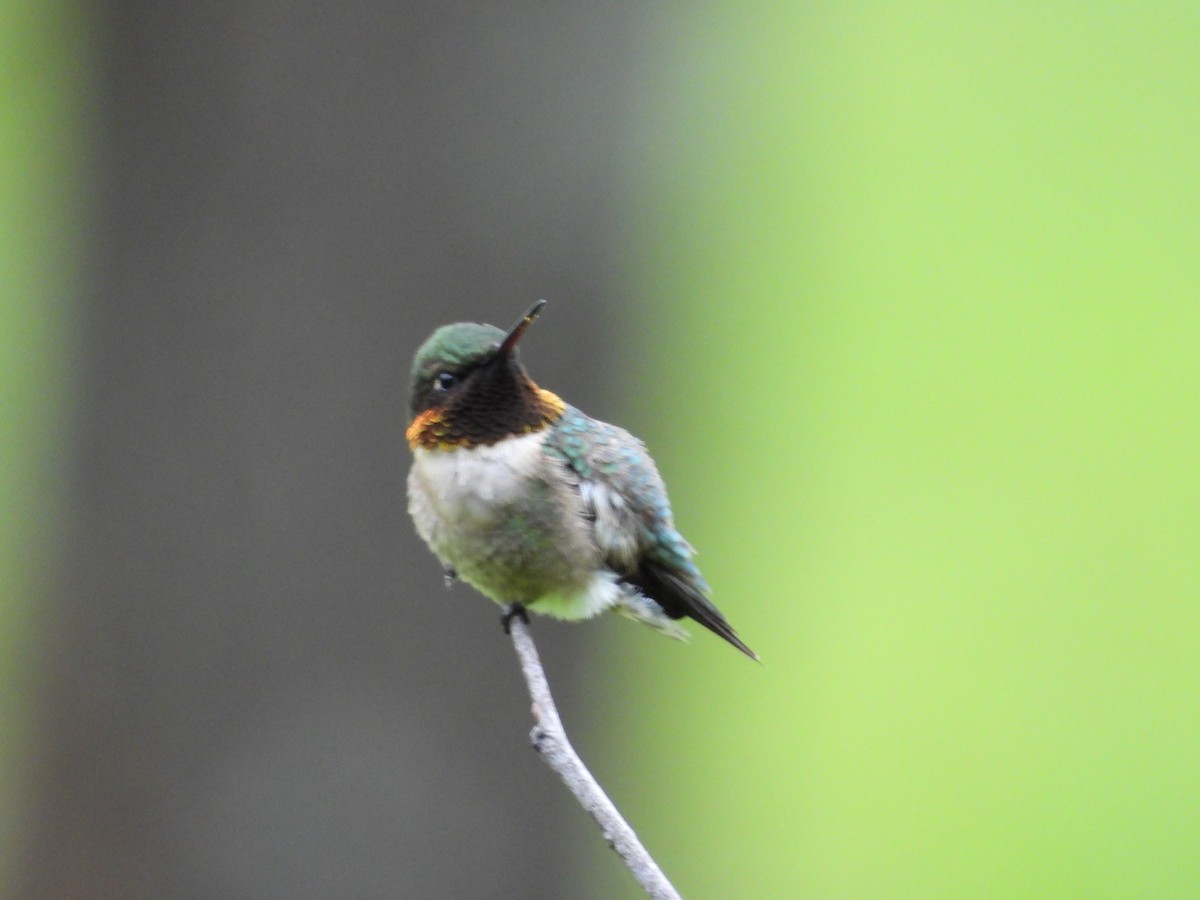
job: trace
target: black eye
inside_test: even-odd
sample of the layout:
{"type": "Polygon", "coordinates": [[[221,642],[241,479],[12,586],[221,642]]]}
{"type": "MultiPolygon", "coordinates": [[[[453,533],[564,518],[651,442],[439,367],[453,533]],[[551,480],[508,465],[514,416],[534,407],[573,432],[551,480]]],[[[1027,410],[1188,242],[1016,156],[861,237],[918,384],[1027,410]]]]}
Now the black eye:
{"type": "Polygon", "coordinates": [[[444,371],[437,374],[434,380],[435,389],[442,391],[448,390],[456,384],[457,378],[452,372],[444,371]]]}

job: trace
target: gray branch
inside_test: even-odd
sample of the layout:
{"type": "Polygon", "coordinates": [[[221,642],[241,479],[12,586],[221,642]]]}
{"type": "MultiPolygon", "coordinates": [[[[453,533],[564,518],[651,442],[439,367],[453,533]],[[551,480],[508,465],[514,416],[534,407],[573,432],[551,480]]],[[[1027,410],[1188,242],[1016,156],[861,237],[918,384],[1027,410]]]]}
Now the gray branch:
{"type": "Polygon", "coordinates": [[[606,841],[617,853],[649,896],[655,900],[681,900],[680,896],[628,824],[583,763],[569,742],[554,702],[535,646],[526,623],[514,615],[509,622],[510,632],[532,700],[532,712],[536,722],[531,734],[532,745],[558,775],[600,827],[606,841]]]}

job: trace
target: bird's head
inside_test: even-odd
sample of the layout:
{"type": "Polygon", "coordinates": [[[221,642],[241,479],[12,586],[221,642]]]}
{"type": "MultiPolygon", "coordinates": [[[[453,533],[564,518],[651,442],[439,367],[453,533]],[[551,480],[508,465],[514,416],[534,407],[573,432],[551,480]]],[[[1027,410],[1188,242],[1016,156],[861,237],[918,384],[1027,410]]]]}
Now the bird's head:
{"type": "Polygon", "coordinates": [[[445,449],[493,444],[506,437],[538,431],[555,421],[564,412],[563,400],[533,383],[520,361],[516,345],[546,304],[539,300],[507,333],[494,326],[474,323],[457,323],[440,327],[420,346],[413,363],[410,391],[410,409],[413,419],[406,435],[412,448],[445,449]]]}

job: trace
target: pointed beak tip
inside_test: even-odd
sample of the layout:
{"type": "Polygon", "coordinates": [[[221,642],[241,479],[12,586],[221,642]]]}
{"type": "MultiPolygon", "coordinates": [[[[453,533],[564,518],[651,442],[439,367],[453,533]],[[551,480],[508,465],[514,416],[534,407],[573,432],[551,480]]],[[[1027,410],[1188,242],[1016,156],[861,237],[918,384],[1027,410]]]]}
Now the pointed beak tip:
{"type": "Polygon", "coordinates": [[[510,330],[500,345],[498,355],[504,356],[512,353],[526,330],[539,316],[546,304],[546,300],[542,299],[535,303],[510,330]]]}

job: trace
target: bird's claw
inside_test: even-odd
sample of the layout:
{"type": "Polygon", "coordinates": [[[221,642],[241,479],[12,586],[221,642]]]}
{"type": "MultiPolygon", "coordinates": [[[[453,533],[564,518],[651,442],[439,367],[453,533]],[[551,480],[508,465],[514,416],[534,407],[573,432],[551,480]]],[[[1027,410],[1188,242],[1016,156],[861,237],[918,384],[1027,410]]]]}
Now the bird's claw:
{"type": "Polygon", "coordinates": [[[529,625],[529,620],[528,615],[525,607],[519,603],[515,603],[508,606],[501,618],[501,623],[505,634],[511,634],[511,624],[514,619],[520,619],[524,624],[529,625]]]}

